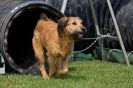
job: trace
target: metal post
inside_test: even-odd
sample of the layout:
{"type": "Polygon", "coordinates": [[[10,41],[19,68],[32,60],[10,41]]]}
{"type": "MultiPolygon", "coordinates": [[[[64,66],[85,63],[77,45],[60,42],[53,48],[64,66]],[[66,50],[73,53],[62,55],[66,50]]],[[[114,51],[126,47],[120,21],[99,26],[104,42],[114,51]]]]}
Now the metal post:
{"type": "Polygon", "coordinates": [[[45,3],[49,4],[47,5],[52,5],[52,4],[51,0],[46,0],[45,3]]]}
{"type": "MultiPolygon", "coordinates": [[[[94,9],[93,5],[92,0],[89,0],[90,5],[92,13],[93,19],[94,19],[94,23],[97,34],[97,36],[101,36],[99,29],[97,20],[94,9]]],[[[102,60],[105,61],[106,61],[106,57],[105,56],[103,47],[101,39],[98,40],[99,44],[102,54],[102,60]]]]}
{"type": "Polygon", "coordinates": [[[5,74],[5,63],[2,55],[0,53],[0,61],[1,63],[0,64],[2,64],[2,67],[0,67],[0,74],[5,74]]]}
{"type": "Polygon", "coordinates": [[[66,6],[67,2],[67,0],[64,0],[62,5],[61,12],[64,13],[65,11],[66,6]]]}
{"type": "Polygon", "coordinates": [[[127,65],[130,66],[130,64],[127,56],[123,42],[121,37],[117,23],[115,18],[113,10],[111,5],[110,0],[107,0],[107,3],[112,17],[114,24],[114,25],[116,29],[117,34],[119,39],[120,44],[124,55],[127,65]]]}
{"type": "Polygon", "coordinates": [[[49,0],[44,1],[47,3],[48,3],[49,0]]]}

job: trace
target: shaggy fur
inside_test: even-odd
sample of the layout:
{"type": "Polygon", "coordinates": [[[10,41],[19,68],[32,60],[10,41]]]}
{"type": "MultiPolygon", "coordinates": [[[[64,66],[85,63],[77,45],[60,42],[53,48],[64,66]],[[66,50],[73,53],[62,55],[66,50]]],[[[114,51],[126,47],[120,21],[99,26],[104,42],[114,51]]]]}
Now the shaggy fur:
{"type": "Polygon", "coordinates": [[[82,24],[82,20],[78,17],[64,17],[59,20],[58,23],[55,22],[49,19],[48,18],[43,12],[40,17],[40,19],[37,24],[34,31],[34,35],[32,40],[33,46],[33,50],[34,48],[36,58],[39,60],[40,64],[40,70],[42,74],[45,79],[50,79],[48,78],[52,76],[56,73],[59,76],[67,73],[68,71],[68,59],[73,50],[75,40],[79,40],[83,38],[83,33],[85,33],[87,31],[85,27],[82,24]],[[44,54],[45,52],[48,57],[49,69],[49,74],[48,76],[45,70],[44,64],[45,58],[44,59],[44,54]]]}

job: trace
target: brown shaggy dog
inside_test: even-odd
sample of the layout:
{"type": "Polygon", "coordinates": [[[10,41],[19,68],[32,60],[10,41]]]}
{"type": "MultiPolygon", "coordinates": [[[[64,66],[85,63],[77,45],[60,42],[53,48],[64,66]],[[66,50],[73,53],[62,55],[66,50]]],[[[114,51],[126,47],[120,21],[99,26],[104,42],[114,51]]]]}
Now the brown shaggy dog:
{"type": "Polygon", "coordinates": [[[58,23],[55,22],[49,19],[48,18],[44,13],[42,13],[34,31],[34,35],[32,40],[33,46],[33,50],[34,48],[36,58],[39,60],[40,64],[40,70],[44,78],[47,79],[56,73],[59,76],[67,73],[68,71],[68,59],[73,50],[75,40],[79,40],[83,38],[83,33],[85,33],[87,31],[85,27],[82,24],[82,20],[78,17],[64,17],[59,20],[58,23]],[[48,76],[45,70],[44,64],[45,58],[44,59],[44,54],[45,52],[48,57],[49,69],[49,74],[48,76]]]}

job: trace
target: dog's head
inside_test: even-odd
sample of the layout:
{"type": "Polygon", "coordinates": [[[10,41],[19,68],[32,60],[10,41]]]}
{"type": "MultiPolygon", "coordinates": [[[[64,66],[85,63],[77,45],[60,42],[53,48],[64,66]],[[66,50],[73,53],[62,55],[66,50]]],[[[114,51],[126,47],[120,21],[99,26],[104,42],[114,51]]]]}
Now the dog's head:
{"type": "Polygon", "coordinates": [[[57,27],[59,35],[62,36],[63,33],[73,37],[75,40],[81,40],[83,38],[83,34],[87,32],[87,30],[82,24],[82,20],[78,17],[65,17],[61,18],[58,22],[58,29],[57,27]]]}

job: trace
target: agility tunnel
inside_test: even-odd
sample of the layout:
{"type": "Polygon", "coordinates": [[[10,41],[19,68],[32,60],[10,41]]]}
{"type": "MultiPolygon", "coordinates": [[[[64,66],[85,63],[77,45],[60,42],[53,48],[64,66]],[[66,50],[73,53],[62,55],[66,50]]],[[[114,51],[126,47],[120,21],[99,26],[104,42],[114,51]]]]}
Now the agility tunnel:
{"type": "Polygon", "coordinates": [[[33,31],[39,18],[40,13],[42,12],[46,13],[47,16],[53,20],[57,22],[57,20],[64,16],[61,12],[54,8],[46,4],[46,3],[42,1],[38,1],[20,0],[0,0],[0,50],[3,57],[5,61],[7,71],[13,71],[22,74],[38,74],[37,71],[38,70],[39,70],[37,61],[34,56],[33,48],[32,47],[32,43],[33,31]]]}

